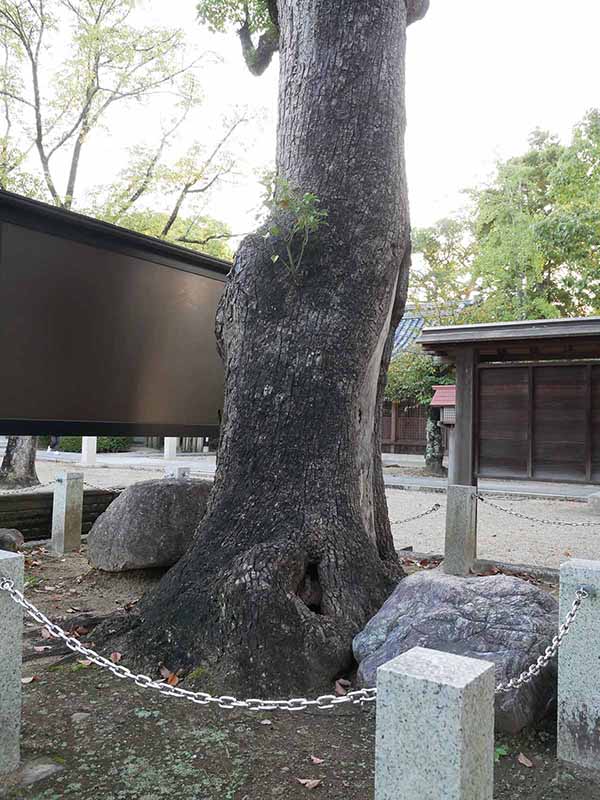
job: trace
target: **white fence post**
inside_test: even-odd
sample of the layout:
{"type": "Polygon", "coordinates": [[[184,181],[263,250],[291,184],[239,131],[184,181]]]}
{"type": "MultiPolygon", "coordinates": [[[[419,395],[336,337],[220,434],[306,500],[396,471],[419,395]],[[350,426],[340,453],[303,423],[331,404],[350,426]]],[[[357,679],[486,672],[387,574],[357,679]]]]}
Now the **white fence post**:
{"type": "Polygon", "coordinates": [[[447,490],[446,524],[445,541],[445,556],[442,569],[448,574],[459,576],[464,576],[469,574],[475,560],[477,551],[477,488],[459,485],[448,485],[447,490]]]}
{"type": "Polygon", "coordinates": [[[481,800],[493,800],[494,742],[494,701],[495,679],[494,665],[488,662],[416,647],[380,667],[378,671],[377,688],[375,800],[481,800]]]}
{"type": "Polygon", "coordinates": [[[578,588],[582,586],[586,588],[590,596],[583,601],[576,618],[559,649],[558,714],[558,757],[562,760],[588,768],[598,770],[600,763],[600,561],[573,559],[560,565],[560,620],[564,619],[571,608],[578,588]]]}
{"type": "Polygon", "coordinates": [[[97,447],[97,437],[85,436],[82,439],[81,465],[90,467],[96,465],[97,447]]]}
{"type": "Polygon", "coordinates": [[[82,516],[83,510],[83,473],[64,472],[57,475],[53,503],[51,549],[55,555],[64,555],[65,553],[79,550],[81,546],[82,516]]]}
{"type": "MultiPolygon", "coordinates": [[[[0,592],[0,775],[10,773],[19,766],[20,754],[19,742],[21,721],[21,684],[23,616],[21,607],[16,605],[6,592],[0,592]]],[[[0,551],[0,577],[7,577],[13,581],[16,589],[23,592],[24,572],[24,560],[22,555],[0,551]]]]}
{"type": "Polygon", "coordinates": [[[177,456],[177,452],[179,440],[178,437],[164,437],[164,458],[167,460],[174,460],[177,456]]]}

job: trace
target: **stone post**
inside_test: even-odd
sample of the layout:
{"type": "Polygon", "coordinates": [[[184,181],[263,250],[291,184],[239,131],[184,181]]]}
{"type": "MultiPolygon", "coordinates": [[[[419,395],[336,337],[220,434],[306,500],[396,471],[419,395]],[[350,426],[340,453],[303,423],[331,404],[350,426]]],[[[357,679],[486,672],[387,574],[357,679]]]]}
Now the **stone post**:
{"type": "Polygon", "coordinates": [[[560,647],[558,663],[559,674],[558,689],[558,757],[565,761],[595,770],[600,769],[600,561],[573,559],[560,565],[560,617],[561,623],[571,608],[577,589],[583,585],[591,595],[583,601],[576,618],[560,647]]]}
{"type": "Polygon", "coordinates": [[[459,576],[468,575],[476,558],[477,548],[477,491],[475,487],[459,485],[447,485],[447,496],[445,546],[445,558],[443,564],[443,570],[448,574],[459,576]]]}
{"type": "MultiPolygon", "coordinates": [[[[21,607],[16,605],[6,592],[0,592],[0,776],[13,771],[19,766],[20,754],[19,742],[21,718],[21,684],[23,616],[21,607]]],[[[12,580],[19,591],[23,591],[24,575],[24,556],[0,550],[0,577],[6,577],[12,580]]]]}
{"type": "Polygon", "coordinates": [[[165,478],[188,479],[191,477],[191,467],[167,466],[165,469],[165,478]]]}
{"type": "Polygon", "coordinates": [[[83,473],[63,472],[58,475],[54,492],[51,549],[55,555],[61,556],[68,552],[80,550],[81,541],[83,503],[83,473]]]}
{"type": "Polygon", "coordinates": [[[378,692],[377,702],[375,800],[493,800],[494,742],[494,699],[495,677],[494,665],[488,662],[417,647],[379,667],[377,680],[378,692]]]}
{"type": "Polygon", "coordinates": [[[178,437],[165,437],[164,442],[164,458],[167,460],[173,460],[177,457],[178,441],[179,441],[178,437]]]}
{"type": "Polygon", "coordinates": [[[96,462],[97,448],[97,437],[84,436],[82,439],[82,443],[81,466],[95,466],[96,462]]]}

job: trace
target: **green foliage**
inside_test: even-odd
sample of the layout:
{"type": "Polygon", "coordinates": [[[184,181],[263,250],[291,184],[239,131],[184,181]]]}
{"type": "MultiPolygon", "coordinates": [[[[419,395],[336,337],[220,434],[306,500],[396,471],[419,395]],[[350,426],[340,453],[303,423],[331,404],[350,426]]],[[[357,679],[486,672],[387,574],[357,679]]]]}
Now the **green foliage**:
{"type": "MultiPolygon", "coordinates": [[[[97,441],[97,452],[104,453],[126,452],[130,448],[132,441],[131,437],[107,436],[100,436],[97,441]]],[[[82,436],[62,436],[60,439],[59,450],[62,452],[69,452],[80,453],[82,445],[82,436]]]]}
{"type": "Polygon", "coordinates": [[[304,192],[292,186],[287,180],[268,175],[264,182],[266,190],[265,203],[273,221],[264,238],[271,240],[274,251],[272,257],[274,263],[280,262],[289,269],[294,277],[298,275],[311,234],[315,234],[322,226],[327,224],[328,211],[319,208],[319,199],[314,193],[304,192]],[[281,243],[285,252],[283,257],[277,251],[281,243]]]}
{"type": "Polygon", "coordinates": [[[425,353],[419,346],[416,345],[402,352],[391,361],[385,395],[386,400],[400,402],[406,407],[417,405],[429,405],[433,396],[433,386],[454,383],[453,373],[449,365],[441,363],[433,357],[425,353]]]}
{"type": "MultiPolygon", "coordinates": [[[[199,216],[192,218],[178,218],[172,227],[167,238],[175,244],[181,245],[225,260],[231,260],[233,255],[229,242],[231,231],[226,224],[207,216],[199,216]]],[[[148,209],[130,211],[119,219],[120,225],[143,234],[156,237],[160,237],[168,216],[167,212],[160,212],[148,209]]]]}
{"type": "Polygon", "coordinates": [[[592,109],[576,127],[570,144],[563,144],[554,136],[539,130],[531,134],[528,152],[499,163],[491,184],[469,191],[472,204],[467,216],[443,220],[429,228],[415,231],[413,245],[416,255],[410,287],[410,299],[431,324],[451,324],[578,316],[600,313],[600,111],[592,109]],[[476,303],[465,307],[462,301],[476,298],[476,303]]]}
{"type": "Polygon", "coordinates": [[[494,750],[494,760],[496,764],[503,758],[509,755],[509,751],[506,745],[497,745],[494,750]]]}
{"type": "Polygon", "coordinates": [[[207,25],[212,31],[221,32],[232,26],[239,28],[247,22],[250,33],[262,32],[268,29],[271,23],[266,0],[200,0],[197,5],[199,22],[207,25]]]}
{"type": "Polygon", "coordinates": [[[438,325],[458,324],[464,316],[465,303],[470,300],[476,287],[471,268],[473,256],[473,242],[469,220],[462,218],[439,220],[434,226],[414,230],[412,237],[413,253],[420,254],[421,258],[415,257],[411,272],[409,291],[409,299],[416,311],[426,318],[429,324],[438,325]]]}

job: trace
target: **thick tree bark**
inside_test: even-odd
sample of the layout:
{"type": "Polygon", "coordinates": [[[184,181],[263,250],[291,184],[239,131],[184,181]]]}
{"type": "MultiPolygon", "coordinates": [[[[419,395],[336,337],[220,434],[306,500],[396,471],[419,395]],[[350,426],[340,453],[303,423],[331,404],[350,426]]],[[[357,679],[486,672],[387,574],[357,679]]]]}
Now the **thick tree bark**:
{"type": "Polygon", "coordinates": [[[37,444],[37,437],[27,436],[21,437],[9,436],[5,453],[0,470],[0,488],[19,488],[39,485],[39,480],[36,472],[35,463],[37,444]]]}
{"type": "Polygon", "coordinates": [[[352,667],[351,640],[387,598],[400,573],[387,518],[379,449],[379,415],[394,326],[403,310],[409,258],[409,232],[404,159],[404,67],[407,13],[405,2],[341,0],[279,0],[280,82],[277,173],[294,187],[315,193],[329,213],[327,225],[311,236],[299,273],[293,276],[285,265],[283,243],[254,234],[242,243],[219,311],[217,329],[226,366],[226,395],[218,468],[210,507],[187,554],[163,579],[154,593],[143,601],[134,629],[128,632],[127,652],[176,669],[203,664],[212,686],[249,693],[300,692],[322,687],[352,667]],[[273,263],[273,248],[283,256],[273,263]]]}

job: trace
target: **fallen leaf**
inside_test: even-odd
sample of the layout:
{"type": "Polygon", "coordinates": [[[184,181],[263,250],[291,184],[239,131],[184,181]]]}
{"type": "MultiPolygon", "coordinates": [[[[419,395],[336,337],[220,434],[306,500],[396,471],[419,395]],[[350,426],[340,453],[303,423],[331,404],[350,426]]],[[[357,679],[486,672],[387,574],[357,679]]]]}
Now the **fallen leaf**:
{"type": "Polygon", "coordinates": [[[347,688],[351,687],[352,683],[348,680],[344,678],[340,678],[339,680],[338,678],[338,683],[343,687],[347,688]]]}
{"type": "Polygon", "coordinates": [[[176,674],[172,672],[165,666],[160,666],[160,673],[163,678],[167,683],[168,685],[175,686],[179,683],[179,679],[176,674]]]}
{"type": "Polygon", "coordinates": [[[29,677],[21,678],[21,683],[24,684],[29,684],[33,682],[33,681],[37,681],[39,680],[39,676],[35,675],[29,677]]]}
{"type": "Polygon", "coordinates": [[[34,646],[33,649],[35,652],[40,653],[52,649],[51,647],[46,645],[47,646],[34,646]]]}
{"type": "Polygon", "coordinates": [[[569,558],[573,557],[572,556],[572,552],[569,550],[565,550],[563,554],[564,555],[569,558]]]}
{"type": "Polygon", "coordinates": [[[297,781],[308,789],[313,789],[319,786],[323,782],[319,779],[305,779],[297,778],[297,781]]]}
{"type": "Polygon", "coordinates": [[[528,768],[533,768],[533,762],[521,752],[517,757],[517,761],[522,765],[528,768]]]}
{"type": "Polygon", "coordinates": [[[344,696],[348,693],[347,692],[346,688],[342,685],[340,681],[338,680],[335,684],[335,694],[338,696],[344,696]]]}
{"type": "Polygon", "coordinates": [[[122,653],[116,651],[110,654],[110,660],[114,663],[118,663],[120,662],[122,658],[122,653]]]}
{"type": "Polygon", "coordinates": [[[41,637],[44,639],[48,639],[53,637],[48,629],[49,628],[44,627],[41,631],[41,637]]]}
{"type": "Polygon", "coordinates": [[[260,722],[261,725],[265,726],[269,726],[273,724],[271,720],[265,719],[260,722]]]}
{"type": "Polygon", "coordinates": [[[92,663],[92,661],[88,659],[81,659],[83,660],[78,660],[78,662],[77,663],[85,667],[87,667],[91,665],[92,663]]]}
{"type": "Polygon", "coordinates": [[[311,762],[315,765],[320,765],[324,763],[324,759],[311,755],[310,758],[311,762]]]}

